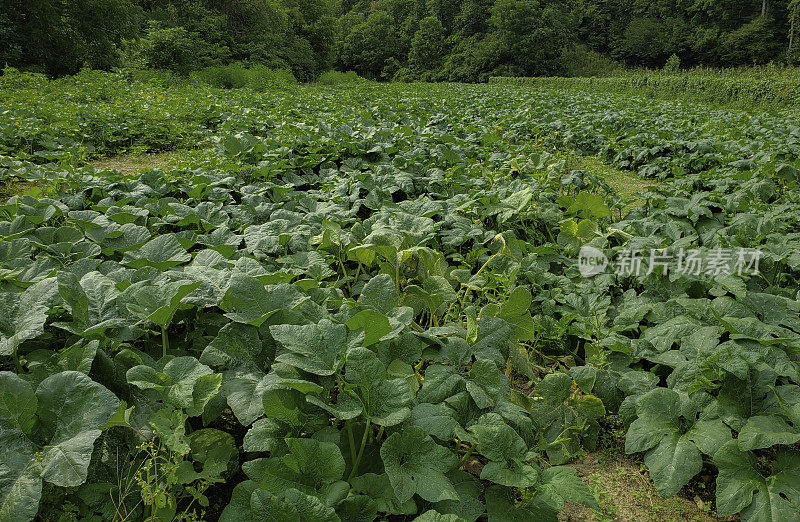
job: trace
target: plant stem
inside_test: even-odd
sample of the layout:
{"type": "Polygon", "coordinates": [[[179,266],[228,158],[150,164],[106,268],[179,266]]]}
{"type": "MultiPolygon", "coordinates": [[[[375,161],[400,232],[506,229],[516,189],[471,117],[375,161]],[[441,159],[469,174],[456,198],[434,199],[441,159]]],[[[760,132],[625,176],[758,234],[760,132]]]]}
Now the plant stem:
{"type": "Polygon", "coordinates": [[[169,342],[166,328],[162,326],[161,328],[162,340],[162,347],[163,357],[166,357],[168,349],[169,349],[169,342]]]}
{"type": "Polygon", "coordinates": [[[23,373],[23,369],[19,358],[17,352],[17,348],[14,348],[11,355],[14,361],[17,371],[18,375],[23,373]]]}
{"type": "Polygon", "coordinates": [[[472,455],[473,451],[473,447],[469,447],[468,449],[460,461],[460,466],[463,466],[466,462],[468,458],[472,455]]]}
{"type": "Polygon", "coordinates": [[[351,455],[351,463],[355,464],[356,460],[355,445],[353,433],[352,428],[352,424],[349,419],[346,423],[349,440],[350,451],[351,455]]]}
{"type": "Polygon", "coordinates": [[[357,476],[357,472],[360,461],[363,455],[370,427],[370,420],[371,419],[367,418],[363,436],[358,454],[354,462],[353,467],[347,481],[349,481],[356,476],[357,476]]]}

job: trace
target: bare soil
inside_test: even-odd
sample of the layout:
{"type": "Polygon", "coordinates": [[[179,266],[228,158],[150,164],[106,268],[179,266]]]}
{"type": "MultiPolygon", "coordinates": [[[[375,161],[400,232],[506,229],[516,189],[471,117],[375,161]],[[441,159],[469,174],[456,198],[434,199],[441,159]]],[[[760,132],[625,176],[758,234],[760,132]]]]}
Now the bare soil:
{"type": "Polygon", "coordinates": [[[174,160],[180,151],[171,151],[169,152],[114,156],[99,159],[91,162],[90,164],[99,170],[107,169],[120,171],[122,174],[131,175],[153,169],[163,168],[169,166],[174,160]]]}
{"type": "Polygon", "coordinates": [[[685,521],[710,522],[723,520],[730,521],[735,518],[719,518],[699,496],[690,491],[683,491],[678,495],[669,499],[664,499],[659,495],[642,463],[632,458],[617,454],[610,455],[606,452],[594,452],[569,465],[574,468],[595,494],[602,510],[598,512],[577,504],[567,504],[558,519],[563,522],[594,521],[611,521],[615,522],[644,521],[676,522],[685,521]],[[685,497],[694,495],[692,499],[685,497]]]}

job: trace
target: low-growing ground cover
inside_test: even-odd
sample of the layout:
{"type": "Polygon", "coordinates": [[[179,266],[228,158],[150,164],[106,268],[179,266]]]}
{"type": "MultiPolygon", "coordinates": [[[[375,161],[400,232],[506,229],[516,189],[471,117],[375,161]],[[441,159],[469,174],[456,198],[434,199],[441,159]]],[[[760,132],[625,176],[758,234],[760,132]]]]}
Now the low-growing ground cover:
{"type": "Polygon", "coordinates": [[[608,414],[619,420],[626,453],[641,455],[658,492],[668,498],[708,476],[716,489],[707,509],[748,520],[794,520],[800,512],[800,373],[798,184],[793,121],[587,94],[565,94],[507,86],[297,86],[294,90],[171,92],[102,75],[5,90],[0,97],[2,124],[2,179],[36,180],[43,197],[15,196],[0,207],[0,519],[249,520],[370,520],[389,517],[426,520],[555,520],[566,503],[580,503],[611,516],[602,491],[565,465],[599,447],[608,414]],[[93,154],[72,154],[75,147],[116,153],[161,142],[202,148],[158,171],[120,173],[85,164],[93,154]],[[639,196],[609,186],[600,165],[575,158],[589,152],[629,171],[652,169],[666,179],[639,196]],[[146,91],[157,106],[148,117],[129,110],[115,135],[100,132],[122,106],[146,91]],[[649,269],[650,251],[702,251],[679,267],[649,269]],[[590,275],[579,261],[589,245],[613,262],[590,275]],[[106,108],[85,116],[97,83],[113,85],[106,108]],[[188,124],[156,130],[157,112],[169,109],[188,124]],[[38,106],[28,104],[37,88],[45,94],[38,106]],[[747,255],[748,265],[735,267],[738,254],[747,255]],[[141,122],[145,132],[125,135],[141,122]]]}

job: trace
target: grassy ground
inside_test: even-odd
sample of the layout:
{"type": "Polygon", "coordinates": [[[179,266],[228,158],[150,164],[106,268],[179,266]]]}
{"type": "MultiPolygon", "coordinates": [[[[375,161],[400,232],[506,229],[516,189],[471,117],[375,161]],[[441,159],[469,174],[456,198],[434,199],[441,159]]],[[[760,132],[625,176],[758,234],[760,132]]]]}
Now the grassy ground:
{"type": "Polygon", "coordinates": [[[147,153],[108,157],[97,160],[91,163],[97,170],[117,170],[124,174],[132,175],[145,170],[169,168],[175,164],[179,159],[184,151],[172,151],[161,153],[147,153]]]}
{"type": "Polygon", "coordinates": [[[160,169],[165,171],[178,170],[224,170],[230,172],[240,171],[244,168],[241,164],[228,160],[211,149],[182,149],[159,153],[146,153],[122,155],[104,158],[89,162],[97,170],[109,169],[117,170],[123,173],[132,175],[153,169],[160,169]]]}
{"type": "Polygon", "coordinates": [[[708,505],[697,495],[692,499],[680,495],[667,499],[662,498],[656,490],[646,470],[641,462],[626,456],[616,456],[612,459],[607,458],[604,452],[591,453],[571,465],[589,486],[599,501],[601,510],[598,512],[576,504],[568,504],[559,517],[564,522],[590,521],[607,522],[650,521],[673,522],[691,521],[702,522],[720,521],[713,512],[708,510],[708,505]]]}
{"type": "Polygon", "coordinates": [[[623,200],[630,202],[629,207],[639,204],[640,200],[636,196],[636,194],[645,192],[648,187],[658,186],[658,181],[645,179],[633,172],[620,170],[604,163],[599,159],[593,156],[582,156],[569,152],[559,154],[565,159],[568,170],[583,170],[602,179],[616,191],[623,200]]]}
{"type": "Polygon", "coordinates": [[[593,521],[602,522],[637,522],[644,521],[677,522],[687,521],[700,522],[709,522],[735,519],[731,517],[724,519],[717,517],[710,503],[714,496],[712,491],[713,485],[704,483],[713,481],[712,477],[701,474],[699,481],[686,487],[676,496],[668,499],[662,498],[654,486],[640,457],[626,455],[624,451],[624,430],[614,416],[604,419],[600,442],[601,449],[578,458],[571,465],[593,492],[600,505],[600,511],[595,511],[577,504],[567,504],[564,511],[558,516],[561,522],[593,521]]]}
{"type": "Polygon", "coordinates": [[[0,203],[15,195],[21,195],[29,192],[41,186],[41,182],[26,181],[14,178],[9,178],[0,182],[0,203]]]}

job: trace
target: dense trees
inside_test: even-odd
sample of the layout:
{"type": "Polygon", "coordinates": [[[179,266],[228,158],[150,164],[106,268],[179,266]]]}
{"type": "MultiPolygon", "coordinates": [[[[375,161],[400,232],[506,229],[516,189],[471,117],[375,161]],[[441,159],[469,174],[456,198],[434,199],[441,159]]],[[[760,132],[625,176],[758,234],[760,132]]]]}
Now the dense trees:
{"type": "Polygon", "coordinates": [[[291,69],[298,79],[311,80],[330,67],[355,71],[368,78],[480,81],[492,75],[594,74],[613,63],[660,68],[674,54],[682,65],[732,66],[779,60],[793,62],[799,58],[796,34],[800,0],[0,0],[0,64],[38,69],[56,75],[74,72],[83,66],[106,69],[120,66],[169,69],[184,75],[197,68],[239,62],[291,69]]]}

